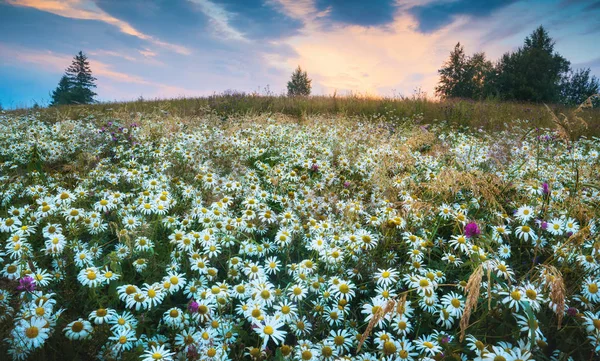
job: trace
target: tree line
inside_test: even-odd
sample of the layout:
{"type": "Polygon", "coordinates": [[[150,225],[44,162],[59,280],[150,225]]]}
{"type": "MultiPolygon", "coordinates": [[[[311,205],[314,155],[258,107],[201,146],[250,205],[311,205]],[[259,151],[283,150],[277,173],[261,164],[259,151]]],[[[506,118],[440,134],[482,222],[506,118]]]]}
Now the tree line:
{"type": "Polygon", "coordinates": [[[448,59],[438,71],[440,79],[435,91],[442,98],[464,98],[480,100],[490,98],[512,101],[558,103],[573,105],[582,103],[590,96],[599,92],[600,83],[595,76],[590,76],[590,68],[573,70],[569,61],[554,50],[555,43],[544,27],[540,26],[525,38],[524,44],[515,51],[506,53],[495,63],[487,59],[485,53],[481,52],[468,56],[460,42],[455,46],[448,59]]]}

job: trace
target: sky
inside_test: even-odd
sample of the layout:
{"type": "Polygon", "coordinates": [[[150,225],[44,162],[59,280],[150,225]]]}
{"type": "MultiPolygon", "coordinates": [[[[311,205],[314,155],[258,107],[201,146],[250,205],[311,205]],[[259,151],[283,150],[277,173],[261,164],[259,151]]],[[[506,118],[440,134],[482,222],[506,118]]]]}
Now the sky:
{"type": "Polygon", "coordinates": [[[437,72],[457,42],[461,42],[468,54],[484,51],[489,59],[496,60],[505,52],[516,50],[537,26],[544,25],[556,42],[555,49],[570,61],[573,68],[591,68],[593,74],[600,77],[600,1],[574,0],[313,0],[0,0],[0,104],[6,108],[46,104],[73,56],[80,50],[87,54],[97,83],[98,100],[104,101],[201,96],[233,90],[237,91],[280,94],[284,92],[291,73],[299,65],[308,72],[313,84],[313,94],[353,94],[391,96],[409,96],[419,89],[432,97],[438,78],[437,72]]]}

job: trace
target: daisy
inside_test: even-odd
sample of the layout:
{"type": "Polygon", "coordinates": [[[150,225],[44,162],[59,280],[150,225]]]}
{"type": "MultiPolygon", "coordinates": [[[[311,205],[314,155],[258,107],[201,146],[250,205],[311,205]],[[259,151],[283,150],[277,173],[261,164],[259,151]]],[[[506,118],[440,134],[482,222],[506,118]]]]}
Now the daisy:
{"type": "Polygon", "coordinates": [[[329,289],[334,296],[339,299],[343,299],[349,302],[353,298],[355,294],[354,289],[354,284],[350,281],[343,281],[339,280],[338,282],[331,285],[329,289]]]}
{"type": "Polygon", "coordinates": [[[330,330],[328,338],[327,336],[327,341],[334,345],[339,352],[348,352],[353,344],[352,340],[353,340],[352,334],[348,330],[344,329],[338,330],[330,330]]]}
{"type": "Polygon", "coordinates": [[[499,246],[498,251],[498,256],[504,259],[506,259],[510,258],[511,254],[511,250],[510,246],[506,244],[503,244],[499,246]]]}
{"type": "Polygon", "coordinates": [[[281,263],[277,258],[278,257],[270,257],[265,260],[266,265],[265,268],[267,274],[275,274],[280,271],[281,263]]]}
{"type": "Polygon", "coordinates": [[[175,353],[168,350],[164,344],[160,346],[153,346],[148,350],[144,351],[144,354],[141,356],[143,361],[154,361],[158,360],[167,361],[173,361],[173,357],[175,353]]]}
{"type": "Polygon", "coordinates": [[[37,317],[33,317],[28,320],[20,320],[12,332],[14,339],[18,341],[19,344],[31,349],[37,348],[43,345],[45,341],[49,336],[50,329],[46,327],[47,323],[46,319],[37,317]]]}
{"type": "Polygon", "coordinates": [[[292,285],[288,290],[288,294],[291,299],[295,301],[300,301],[306,297],[307,293],[307,292],[306,288],[298,284],[294,285],[292,285]]]}
{"type": "Polygon", "coordinates": [[[442,349],[437,340],[435,340],[434,336],[430,335],[424,335],[415,340],[416,345],[415,345],[418,350],[430,356],[433,356],[442,351],[442,349]]]}
{"type": "Polygon", "coordinates": [[[155,307],[162,303],[165,296],[162,287],[159,283],[155,283],[151,285],[145,283],[141,290],[145,297],[146,302],[149,309],[150,308],[155,307]]]}
{"type": "Polygon", "coordinates": [[[286,323],[296,319],[297,315],[298,309],[296,305],[291,303],[287,300],[284,300],[278,304],[275,309],[281,320],[286,323]]]}
{"type": "Polygon", "coordinates": [[[77,278],[83,285],[93,288],[97,287],[102,284],[105,280],[101,272],[95,267],[90,267],[80,271],[77,278]]]}
{"type": "Polygon", "coordinates": [[[90,322],[81,318],[68,324],[63,330],[65,333],[66,337],[72,340],[86,339],[92,334],[93,328],[90,322]]]}
{"type": "Polygon", "coordinates": [[[183,274],[179,274],[175,272],[170,272],[162,279],[163,287],[170,295],[178,291],[182,288],[185,287],[186,279],[183,274]]]}
{"type": "Polygon", "coordinates": [[[561,219],[555,218],[553,219],[547,223],[547,226],[546,231],[554,235],[562,235],[564,231],[563,228],[563,223],[561,219]]]}
{"type": "Polygon", "coordinates": [[[564,223],[564,225],[565,231],[573,234],[577,232],[579,229],[580,228],[578,223],[572,218],[568,218],[564,223]]]}
{"type": "Polygon", "coordinates": [[[522,304],[525,300],[524,295],[521,289],[517,287],[512,288],[506,291],[499,292],[499,295],[505,297],[502,299],[502,303],[513,309],[518,312],[522,306],[522,304]]]}
{"type": "Polygon", "coordinates": [[[537,236],[531,227],[527,225],[523,225],[515,228],[515,232],[518,237],[526,241],[531,238],[532,241],[534,241],[538,238],[537,236]]]}
{"type": "Polygon", "coordinates": [[[96,324],[98,325],[106,323],[110,323],[116,316],[117,314],[115,310],[109,308],[105,309],[101,308],[91,312],[88,318],[96,324]]]}
{"type": "Polygon", "coordinates": [[[590,302],[596,303],[600,302],[600,288],[599,284],[596,280],[591,277],[588,277],[584,282],[582,288],[582,292],[583,296],[587,298],[590,302]]]}
{"type": "Polygon", "coordinates": [[[471,247],[470,241],[468,240],[466,236],[462,235],[454,235],[452,236],[451,237],[450,244],[453,248],[454,250],[458,250],[464,253],[468,253],[471,247]]]}
{"type": "Polygon", "coordinates": [[[522,223],[526,223],[527,222],[535,216],[535,214],[533,208],[527,205],[522,205],[524,206],[519,207],[516,212],[515,214],[515,218],[519,219],[522,223]]]}
{"type": "Polygon", "coordinates": [[[124,311],[121,315],[117,314],[111,319],[106,321],[111,325],[111,331],[115,332],[122,330],[134,330],[137,326],[138,322],[133,315],[129,311],[124,311]]]}
{"type": "Polygon", "coordinates": [[[258,323],[254,323],[254,331],[260,335],[263,340],[262,349],[266,349],[265,348],[270,338],[276,345],[280,345],[285,339],[287,332],[280,329],[285,325],[282,321],[277,319],[274,317],[265,317],[262,322],[258,323]]]}
{"type": "Polygon", "coordinates": [[[391,324],[395,332],[400,336],[404,336],[408,334],[412,331],[412,324],[409,319],[405,314],[400,315],[396,314],[393,319],[391,324]]]}
{"type": "Polygon", "coordinates": [[[183,325],[184,319],[184,314],[182,310],[176,307],[173,307],[165,312],[163,315],[163,321],[168,325],[176,329],[181,329],[183,325]]]}
{"type": "Polygon", "coordinates": [[[461,317],[464,309],[464,297],[454,292],[450,292],[441,298],[442,304],[451,315],[455,317],[461,317]]]}
{"type": "Polygon", "coordinates": [[[392,269],[377,269],[379,270],[375,273],[374,278],[378,286],[382,286],[384,287],[393,285],[398,279],[398,273],[396,270],[392,269]]]}
{"type": "Polygon", "coordinates": [[[115,341],[115,346],[114,346],[117,351],[128,351],[134,346],[133,342],[138,341],[135,335],[135,331],[131,329],[120,329],[113,332],[115,333],[107,339],[111,341],[115,341]]]}

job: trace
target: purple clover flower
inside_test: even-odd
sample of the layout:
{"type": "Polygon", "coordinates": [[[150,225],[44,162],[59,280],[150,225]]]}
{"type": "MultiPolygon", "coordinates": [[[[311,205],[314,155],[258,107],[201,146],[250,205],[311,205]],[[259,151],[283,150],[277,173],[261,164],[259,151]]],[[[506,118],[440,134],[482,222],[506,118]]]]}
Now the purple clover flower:
{"type": "Polygon", "coordinates": [[[544,195],[548,195],[550,192],[549,186],[547,182],[544,182],[542,186],[542,190],[544,195]]]}
{"type": "Polygon", "coordinates": [[[191,313],[196,313],[198,311],[199,305],[194,299],[188,306],[188,311],[191,313]]]}
{"type": "Polygon", "coordinates": [[[17,290],[20,291],[32,292],[35,290],[35,286],[36,286],[33,278],[29,276],[25,276],[19,280],[19,286],[17,286],[17,290]]]}
{"type": "Polygon", "coordinates": [[[477,236],[480,235],[481,232],[478,226],[475,222],[469,222],[465,227],[465,236],[469,238],[472,238],[477,236]]]}

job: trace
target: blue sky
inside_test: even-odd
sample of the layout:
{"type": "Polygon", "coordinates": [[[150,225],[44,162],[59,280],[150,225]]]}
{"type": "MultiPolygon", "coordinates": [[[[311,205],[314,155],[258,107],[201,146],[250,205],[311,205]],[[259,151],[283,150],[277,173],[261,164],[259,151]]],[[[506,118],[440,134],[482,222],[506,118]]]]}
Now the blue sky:
{"type": "Polygon", "coordinates": [[[436,72],[458,40],[469,54],[482,50],[493,60],[522,44],[524,37],[539,25],[544,25],[556,41],[556,49],[576,67],[590,67],[593,74],[600,75],[600,47],[596,45],[600,30],[600,1],[568,0],[525,1],[509,0],[218,0],[0,0],[0,102],[4,107],[27,106],[37,102],[45,104],[73,55],[81,50],[88,54],[93,72],[98,79],[98,99],[106,100],[207,95],[228,90],[283,92],[290,74],[298,64],[306,69],[313,80],[313,91],[317,94],[345,93],[350,92],[377,95],[409,95],[419,87],[431,96],[438,78],[436,72]]]}

